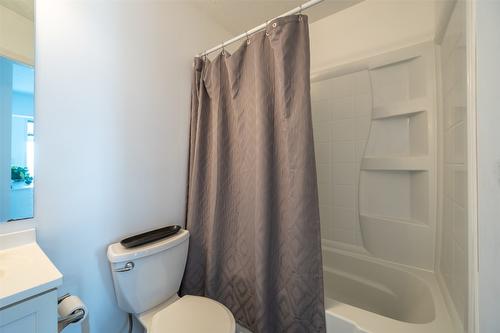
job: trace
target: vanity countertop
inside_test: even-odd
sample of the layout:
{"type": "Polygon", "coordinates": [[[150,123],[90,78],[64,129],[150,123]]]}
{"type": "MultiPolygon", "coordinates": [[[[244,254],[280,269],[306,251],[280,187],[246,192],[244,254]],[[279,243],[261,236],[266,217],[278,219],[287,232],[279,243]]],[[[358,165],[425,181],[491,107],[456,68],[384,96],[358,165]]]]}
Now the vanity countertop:
{"type": "Polygon", "coordinates": [[[0,235],[0,242],[3,245],[10,243],[10,247],[0,246],[0,309],[7,306],[58,287],[62,284],[62,275],[45,254],[35,241],[33,229],[33,236],[27,235],[14,235],[14,237],[7,238],[8,235],[0,235]]]}

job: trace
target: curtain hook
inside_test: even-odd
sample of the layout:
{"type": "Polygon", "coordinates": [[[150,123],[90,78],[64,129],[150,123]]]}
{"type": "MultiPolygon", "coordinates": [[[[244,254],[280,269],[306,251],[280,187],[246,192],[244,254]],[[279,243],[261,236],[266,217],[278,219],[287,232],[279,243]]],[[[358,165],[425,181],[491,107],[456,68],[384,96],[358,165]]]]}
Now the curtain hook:
{"type": "Polygon", "coordinates": [[[248,31],[245,32],[247,43],[248,46],[250,43],[250,38],[248,32],[248,31]]]}
{"type": "Polygon", "coordinates": [[[299,9],[299,13],[298,17],[299,21],[302,21],[302,16],[303,6],[304,5],[300,4],[299,9]]]}
{"type": "Polygon", "coordinates": [[[266,31],[265,35],[268,36],[270,35],[268,30],[268,26],[270,22],[271,21],[266,21],[266,26],[265,27],[266,31]]]}
{"type": "Polygon", "coordinates": [[[222,45],[222,50],[221,54],[224,55],[225,55],[225,44],[223,40],[222,45]]]}

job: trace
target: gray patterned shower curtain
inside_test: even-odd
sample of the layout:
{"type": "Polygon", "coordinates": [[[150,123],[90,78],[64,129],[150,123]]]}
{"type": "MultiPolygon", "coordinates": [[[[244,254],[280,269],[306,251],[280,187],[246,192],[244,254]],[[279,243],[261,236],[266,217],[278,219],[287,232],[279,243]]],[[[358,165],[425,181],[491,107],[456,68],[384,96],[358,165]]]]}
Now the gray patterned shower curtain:
{"type": "Polygon", "coordinates": [[[225,304],[233,313],[236,320],[256,333],[301,332],[325,332],[319,212],[310,101],[310,78],[309,41],[307,16],[295,15],[277,19],[270,23],[267,29],[252,36],[232,55],[224,51],[212,61],[196,58],[192,89],[188,193],[186,226],[191,235],[187,265],[181,290],[183,294],[204,295],[225,304]]]}

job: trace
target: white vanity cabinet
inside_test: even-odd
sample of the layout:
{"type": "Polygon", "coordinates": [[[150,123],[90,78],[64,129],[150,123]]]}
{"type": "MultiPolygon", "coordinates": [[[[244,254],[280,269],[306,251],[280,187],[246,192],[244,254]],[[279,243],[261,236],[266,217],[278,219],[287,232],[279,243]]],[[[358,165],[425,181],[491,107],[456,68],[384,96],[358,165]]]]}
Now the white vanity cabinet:
{"type": "Polygon", "coordinates": [[[1,309],[0,310],[0,333],[53,333],[57,332],[57,294],[56,289],[40,294],[1,309]]]}
{"type": "Polygon", "coordinates": [[[62,283],[62,275],[45,254],[36,242],[36,236],[34,228],[12,233],[0,234],[0,333],[57,333],[57,289],[62,283]]]}

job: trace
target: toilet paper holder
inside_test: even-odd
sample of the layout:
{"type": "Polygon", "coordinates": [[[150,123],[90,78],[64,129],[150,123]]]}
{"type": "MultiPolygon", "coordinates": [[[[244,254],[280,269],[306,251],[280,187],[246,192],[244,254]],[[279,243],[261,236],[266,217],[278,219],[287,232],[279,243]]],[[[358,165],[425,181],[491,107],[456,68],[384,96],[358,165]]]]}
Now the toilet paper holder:
{"type": "MultiPolygon", "coordinates": [[[[85,315],[85,311],[82,309],[78,309],[73,313],[66,316],[59,317],[58,320],[58,326],[63,329],[64,328],[70,324],[73,323],[80,321],[85,315]]],[[[59,304],[65,299],[71,295],[68,293],[58,298],[58,304],[59,304]]]]}

